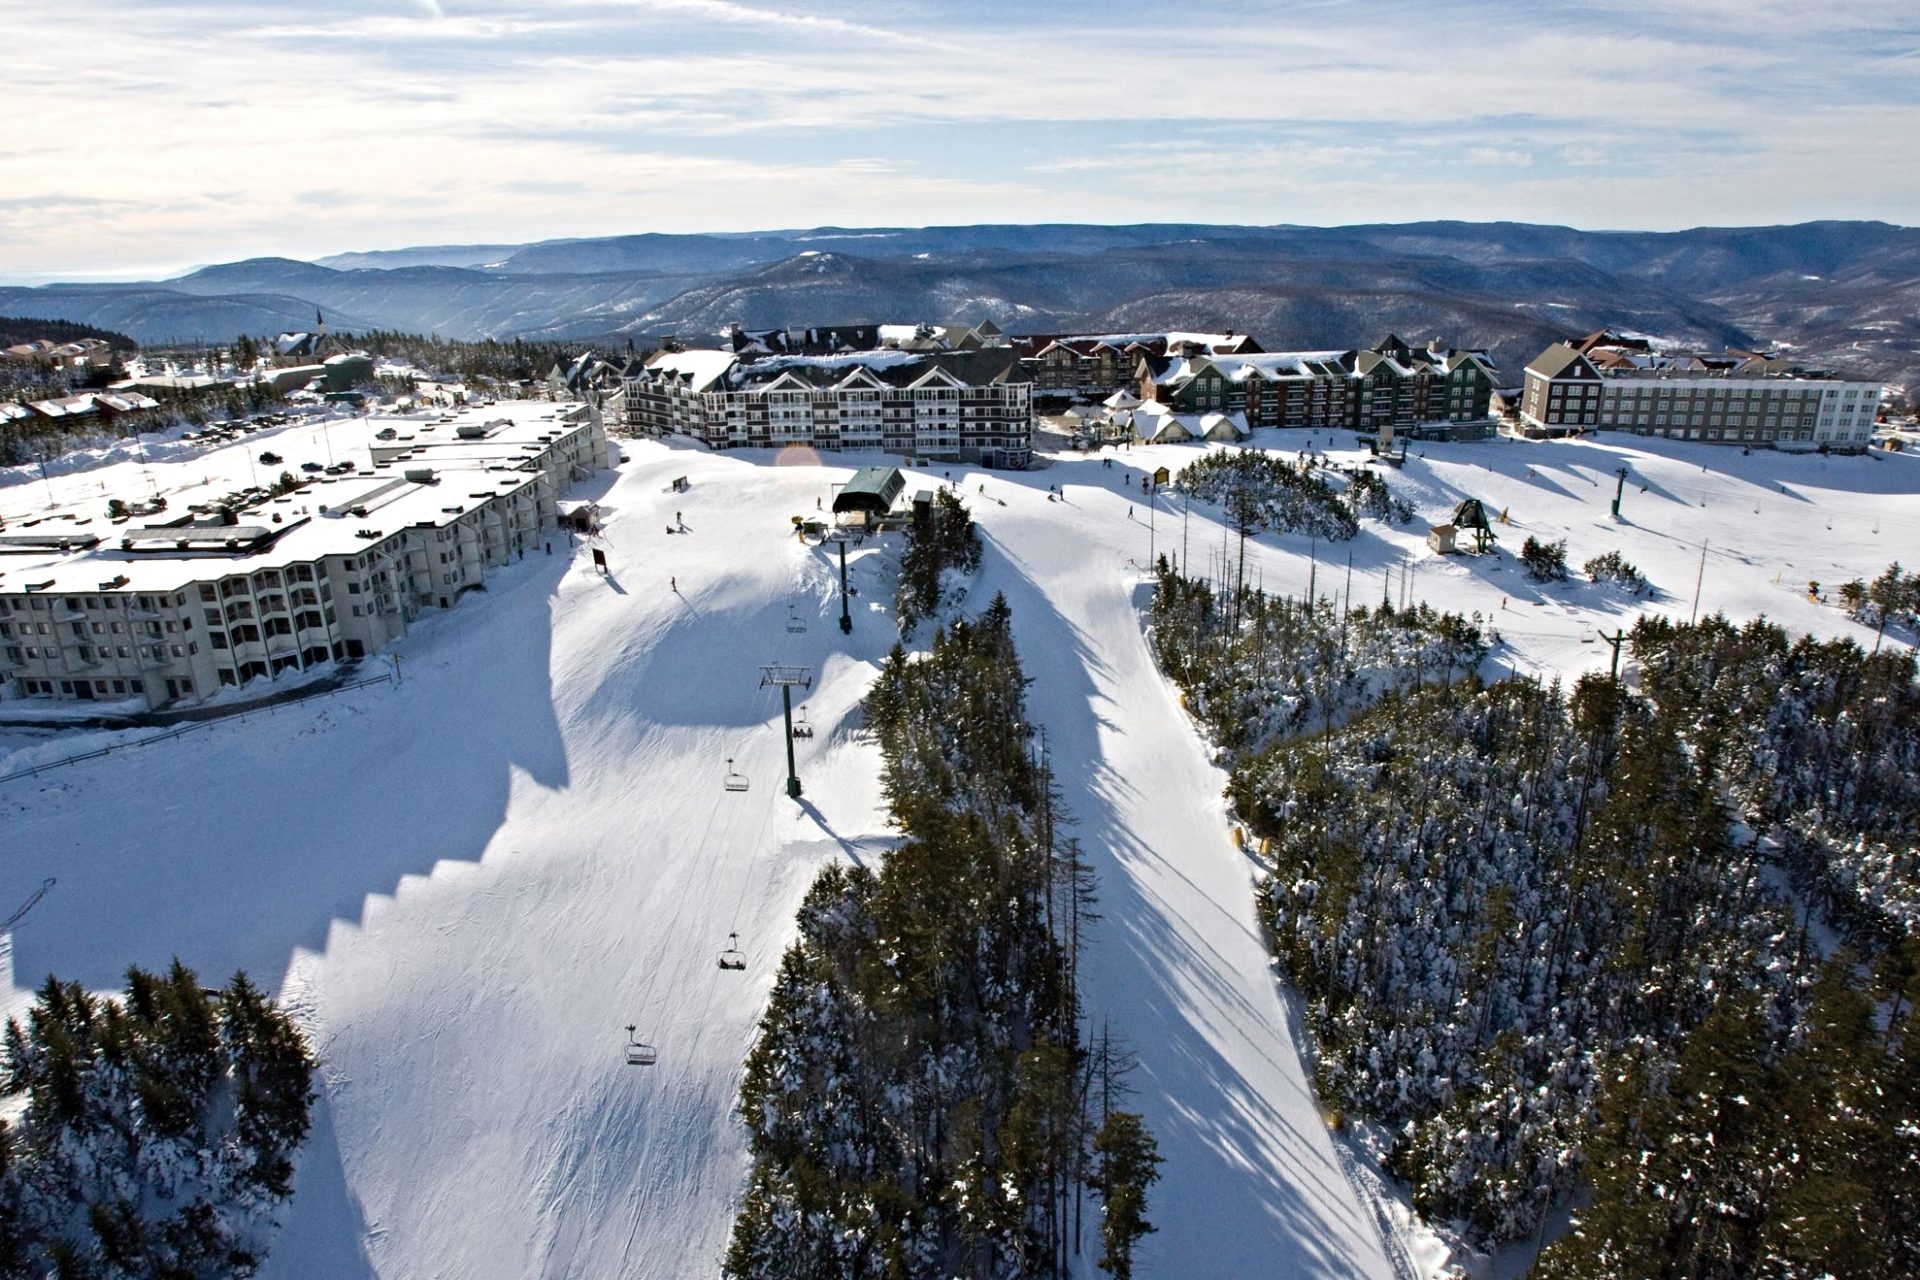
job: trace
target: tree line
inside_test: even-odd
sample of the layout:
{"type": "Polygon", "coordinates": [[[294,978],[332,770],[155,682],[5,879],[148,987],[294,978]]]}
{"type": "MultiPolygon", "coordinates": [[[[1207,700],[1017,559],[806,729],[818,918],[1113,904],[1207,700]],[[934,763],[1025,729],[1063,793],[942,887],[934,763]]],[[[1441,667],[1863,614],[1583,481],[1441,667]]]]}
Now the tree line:
{"type": "Polygon", "coordinates": [[[1130,1276],[1135,1242],[1150,1229],[1145,1201],[1159,1158],[1139,1116],[1115,1105],[1125,1061],[1107,1040],[1084,1041],[1075,984],[1082,928],[1092,917],[1093,883],[1025,714],[1023,672],[1011,638],[1011,609],[999,597],[977,618],[938,630],[924,655],[893,649],[864,704],[866,723],[882,751],[884,795],[903,840],[879,868],[832,865],[810,887],[747,1064],[739,1110],[749,1129],[752,1169],[724,1269],[732,1277],[1062,1277],[1091,1228],[1103,1269],[1130,1276]]]}
{"type": "Polygon", "coordinates": [[[1162,571],[1153,606],[1155,653],[1231,761],[1230,797],[1271,860],[1259,903],[1277,958],[1306,999],[1318,1090],[1332,1111],[1380,1124],[1394,1171],[1430,1220],[1457,1220],[1480,1246],[1525,1240],[1540,1251],[1552,1207],[1573,1205],[1573,1230],[1541,1252],[1544,1276],[1868,1276],[1920,1268],[1920,1133],[1908,1118],[1920,1084],[1920,1039],[1907,1031],[1916,982],[1916,905],[1920,905],[1920,697],[1911,657],[1789,637],[1772,623],[1643,621],[1631,638],[1640,688],[1589,675],[1569,689],[1524,678],[1485,683],[1469,663],[1444,667],[1419,653],[1435,632],[1468,632],[1470,619],[1381,625],[1383,611],[1213,599],[1211,587],[1162,571]],[[1396,657],[1348,660],[1364,627],[1396,657]]]}

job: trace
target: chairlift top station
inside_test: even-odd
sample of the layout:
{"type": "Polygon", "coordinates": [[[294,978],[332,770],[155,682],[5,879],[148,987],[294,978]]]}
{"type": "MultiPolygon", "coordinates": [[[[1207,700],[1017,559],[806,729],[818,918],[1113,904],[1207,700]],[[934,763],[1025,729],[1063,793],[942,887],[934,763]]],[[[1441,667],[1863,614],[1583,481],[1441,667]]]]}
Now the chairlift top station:
{"type": "Polygon", "coordinates": [[[832,510],[837,515],[858,513],[868,518],[886,514],[892,507],[905,487],[905,477],[897,467],[867,466],[859,469],[847,483],[834,495],[832,510]]]}

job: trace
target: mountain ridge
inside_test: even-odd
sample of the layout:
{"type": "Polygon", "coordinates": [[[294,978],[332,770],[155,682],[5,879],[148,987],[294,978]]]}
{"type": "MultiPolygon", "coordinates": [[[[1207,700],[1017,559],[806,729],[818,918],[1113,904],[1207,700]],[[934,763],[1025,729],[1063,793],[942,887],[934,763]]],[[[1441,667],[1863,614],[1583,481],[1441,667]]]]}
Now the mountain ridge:
{"type": "Polygon", "coordinates": [[[1920,379],[1920,228],[1834,220],[1760,227],[1703,227],[1671,232],[1593,231],[1544,223],[1430,221],[1325,227],[1206,224],[984,224],[919,227],[821,227],[738,233],[660,233],[365,251],[309,261],[269,256],[211,265],[170,280],[0,288],[0,312],[105,325],[149,343],[307,326],[316,310],[336,329],[382,327],[455,337],[708,340],[735,322],[749,327],[882,321],[954,322],[989,318],[1014,332],[1197,324],[1237,327],[1274,346],[1356,345],[1390,329],[1494,349],[1512,377],[1543,341],[1605,326],[1627,326],[1690,343],[1785,346],[1812,360],[1910,386],[1920,379]]]}

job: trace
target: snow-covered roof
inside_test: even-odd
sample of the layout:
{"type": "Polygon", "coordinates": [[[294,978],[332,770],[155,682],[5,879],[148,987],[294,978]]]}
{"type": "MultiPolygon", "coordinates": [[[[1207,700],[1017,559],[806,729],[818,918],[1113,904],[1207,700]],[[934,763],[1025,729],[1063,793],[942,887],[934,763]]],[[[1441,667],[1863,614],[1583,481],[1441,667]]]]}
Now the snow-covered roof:
{"type": "MultiPolygon", "coordinates": [[[[227,574],[274,568],[373,549],[411,526],[444,527],[496,497],[542,483],[542,475],[534,460],[564,434],[591,429],[586,422],[567,423],[550,416],[502,422],[487,434],[460,436],[461,421],[414,424],[407,436],[374,445],[379,469],[319,478],[305,488],[257,503],[239,512],[237,525],[164,527],[146,531],[136,524],[97,530],[104,540],[97,549],[77,554],[10,555],[0,567],[0,590],[17,591],[31,583],[36,591],[67,595],[98,591],[103,582],[125,576],[125,591],[164,593],[227,574]],[[230,539],[246,545],[260,540],[262,530],[268,541],[242,555],[221,555],[230,539]],[[404,478],[408,470],[431,469],[438,483],[418,483],[404,478]]],[[[169,514],[225,497],[232,478],[169,493],[169,514]]],[[[338,426],[333,427],[335,446],[345,445],[338,426]]],[[[480,425],[479,417],[468,413],[466,425],[480,425]]]]}
{"type": "Polygon", "coordinates": [[[694,391],[704,390],[723,377],[738,363],[738,357],[732,352],[703,349],[692,349],[672,352],[660,352],[649,358],[646,365],[647,372],[685,378],[694,391]]]}
{"type": "Polygon", "coordinates": [[[861,367],[872,369],[894,367],[911,364],[924,358],[924,353],[886,349],[815,356],[793,355],[778,355],[752,361],[750,369],[757,374],[767,371],[799,368],[842,369],[861,367]]]}
{"type": "Polygon", "coordinates": [[[1310,378],[1331,371],[1309,367],[1313,365],[1338,365],[1347,356],[1345,351],[1328,350],[1272,353],[1259,353],[1217,358],[1217,363],[1224,368],[1232,381],[1241,382],[1254,378],[1270,381],[1286,378],[1310,378]]]}

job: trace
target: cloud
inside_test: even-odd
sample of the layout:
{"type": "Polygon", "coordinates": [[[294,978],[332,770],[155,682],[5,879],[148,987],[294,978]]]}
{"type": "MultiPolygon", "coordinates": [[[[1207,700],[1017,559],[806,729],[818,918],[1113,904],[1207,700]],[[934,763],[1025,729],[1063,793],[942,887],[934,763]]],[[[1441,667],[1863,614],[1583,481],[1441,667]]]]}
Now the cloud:
{"type": "Polygon", "coordinates": [[[1488,147],[1473,147],[1466,150],[1465,158],[1469,163],[1504,169],[1531,167],[1533,157],[1529,151],[1488,147]]]}
{"type": "Polygon", "coordinates": [[[752,6],[729,0],[598,0],[598,7],[629,10],[682,19],[689,18],[769,30],[795,31],[836,36],[845,36],[905,45],[925,45],[932,43],[923,37],[835,17],[752,6]]]}
{"type": "MultiPolygon", "coordinates": [[[[1884,140],[1920,132],[1920,91],[1909,71],[1920,34],[1909,0],[1834,0],[1819,24],[1728,21],[1730,0],[1652,21],[1651,0],[1621,0],[1626,18],[1598,26],[1567,0],[1488,0],[1489,21],[1438,25],[1412,0],[1370,0],[1365,39],[1356,39],[1355,6],[1253,4],[1248,0],[1192,0],[1178,15],[1127,0],[1067,6],[948,5],[929,0],[845,0],[832,6],[772,0],[343,0],[313,16],[284,9],[270,22],[243,0],[73,0],[65,21],[46,24],[11,59],[0,274],[41,273],[176,256],[182,262],[436,242],[839,223],[1058,220],[1356,221],[1424,217],[1509,217],[1623,226],[1871,215],[1906,222],[1920,205],[1920,171],[1885,162],[1884,140]]],[[[1738,0],[1772,14],[1789,0],[1738,0]]]]}

